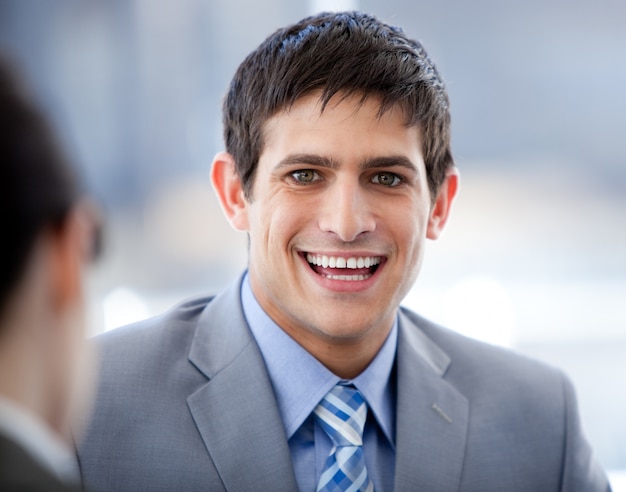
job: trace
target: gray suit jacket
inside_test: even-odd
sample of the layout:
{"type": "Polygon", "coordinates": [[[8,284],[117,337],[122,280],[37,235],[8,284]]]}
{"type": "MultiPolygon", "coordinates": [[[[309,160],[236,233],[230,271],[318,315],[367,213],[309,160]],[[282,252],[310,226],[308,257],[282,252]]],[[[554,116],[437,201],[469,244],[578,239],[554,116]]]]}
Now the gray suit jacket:
{"type": "MultiPolygon", "coordinates": [[[[239,282],[215,298],[198,299],[182,304],[165,315],[105,334],[97,339],[102,357],[101,379],[93,416],[86,437],[79,446],[78,457],[84,484],[93,491],[297,491],[296,483],[283,425],[263,359],[242,315],[239,282]]],[[[531,491],[592,492],[610,490],[605,477],[581,432],[573,388],[561,372],[513,353],[462,337],[405,310],[401,311],[397,363],[397,422],[395,490],[448,492],[531,491]]]]}

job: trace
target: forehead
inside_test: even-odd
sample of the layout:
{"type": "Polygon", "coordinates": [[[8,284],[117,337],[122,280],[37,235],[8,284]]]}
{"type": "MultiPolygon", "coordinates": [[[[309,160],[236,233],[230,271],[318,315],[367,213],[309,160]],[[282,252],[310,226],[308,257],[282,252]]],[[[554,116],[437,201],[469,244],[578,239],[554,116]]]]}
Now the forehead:
{"type": "Polygon", "coordinates": [[[349,105],[356,110],[365,105],[371,119],[377,119],[389,112],[403,116],[407,126],[411,126],[409,122],[413,120],[408,113],[409,109],[400,103],[388,104],[383,107],[383,101],[381,96],[374,92],[370,93],[359,91],[351,92],[344,90],[335,93],[328,97],[322,89],[314,89],[302,95],[293,101],[280,108],[267,119],[268,122],[277,116],[291,113],[299,110],[304,107],[310,108],[311,112],[318,112],[320,117],[329,110],[335,109],[339,106],[344,106],[349,105]]]}
{"type": "Polygon", "coordinates": [[[409,152],[419,151],[421,158],[422,132],[420,125],[407,125],[405,109],[398,104],[381,111],[381,100],[377,95],[349,94],[342,93],[334,95],[324,104],[321,91],[315,91],[299,98],[291,105],[281,110],[269,118],[263,127],[263,141],[261,155],[270,150],[276,151],[280,148],[285,150],[299,146],[308,147],[310,151],[319,148],[352,150],[356,147],[372,151],[376,145],[394,147],[409,152]]]}

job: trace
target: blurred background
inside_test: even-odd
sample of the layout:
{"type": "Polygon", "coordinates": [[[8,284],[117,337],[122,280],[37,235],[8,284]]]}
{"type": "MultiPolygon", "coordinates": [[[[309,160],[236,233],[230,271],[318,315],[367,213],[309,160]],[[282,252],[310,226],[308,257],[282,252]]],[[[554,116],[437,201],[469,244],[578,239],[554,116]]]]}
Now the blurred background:
{"type": "Polygon", "coordinates": [[[453,149],[462,178],[461,189],[449,227],[441,240],[429,244],[423,272],[404,303],[437,321],[471,336],[520,351],[563,368],[575,382],[586,432],[602,464],[610,471],[615,490],[625,490],[626,455],[626,249],[626,3],[622,0],[473,0],[355,0],[349,1],[231,0],[0,0],[0,49],[16,60],[26,75],[38,99],[53,120],[72,159],[78,163],[107,216],[105,259],[98,264],[91,279],[92,335],[162,311],[187,296],[220,290],[246,267],[246,238],[230,229],[209,186],[211,157],[222,148],[220,102],[237,64],[273,30],[320,10],[362,9],[400,26],[423,43],[445,78],[452,102],[453,149]]]}

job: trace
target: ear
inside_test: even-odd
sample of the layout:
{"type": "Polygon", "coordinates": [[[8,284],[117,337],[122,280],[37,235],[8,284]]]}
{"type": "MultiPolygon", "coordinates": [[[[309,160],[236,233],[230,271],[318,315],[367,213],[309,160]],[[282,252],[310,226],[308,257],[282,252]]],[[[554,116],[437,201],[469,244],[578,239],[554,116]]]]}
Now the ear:
{"type": "Polygon", "coordinates": [[[87,263],[91,260],[93,249],[94,234],[95,226],[94,209],[91,203],[81,202],[70,211],[59,229],[50,230],[48,235],[51,247],[51,269],[55,304],[59,307],[63,308],[82,299],[83,295],[83,272],[87,263]]]}
{"type": "Polygon", "coordinates": [[[448,170],[444,181],[440,187],[437,196],[430,213],[427,230],[427,238],[432,239],[437,239],[441,234],[449,217],[452,204],[457,192],[459,183],[459,174],[457,168],[453,167],[448,170]]]}
{"type": "Polygon", "coordinates": [[[225,215],[233,228],[239,231],[247,231],[249,227],[248,214],[248,202],[245,197],[240,177],[237,172],[234,158],[229,153],[221,152],[215,156],[212,166],[211,173],[211,181],[225,215]]]}

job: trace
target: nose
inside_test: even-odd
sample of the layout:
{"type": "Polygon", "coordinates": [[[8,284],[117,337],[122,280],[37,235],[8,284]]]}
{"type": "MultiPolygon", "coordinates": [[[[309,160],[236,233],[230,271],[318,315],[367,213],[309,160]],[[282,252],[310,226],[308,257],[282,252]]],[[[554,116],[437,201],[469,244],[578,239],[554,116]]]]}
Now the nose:
{"type": "Polygon", "coordinates": [[[371,199],[369,199],[366,191],[357,183],[352,183],[338,180],[326,190],[322,205],[323,209],[319,221],[319,226],[322,231],[334,233],[343,242],[351,242],[363,233],[375,231],[376,221],[372,208],[371,199]]]}

